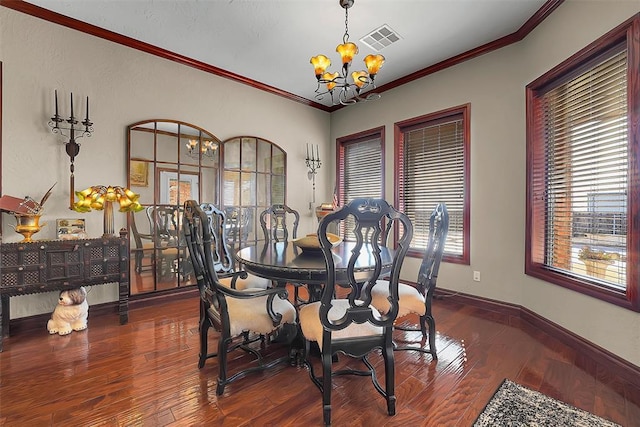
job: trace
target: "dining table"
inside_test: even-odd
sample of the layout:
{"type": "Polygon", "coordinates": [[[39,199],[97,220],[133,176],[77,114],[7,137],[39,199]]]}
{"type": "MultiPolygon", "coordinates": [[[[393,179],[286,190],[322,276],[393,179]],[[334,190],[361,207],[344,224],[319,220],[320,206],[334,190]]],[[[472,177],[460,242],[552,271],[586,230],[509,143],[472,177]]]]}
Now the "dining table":
{"type": "MultiPolygon", "coordinates": [[[[236,254],[236,259],[242,269],[252,274],[269,279],[283,285],[287,283],[302,284],[307,285],[313,301],[319,299],[322,284],[327,281],[327,273],[324,256],[321,250],[317,248],[301,248],[292,241],[276,242],[267,242],[263,241],[240,249],[236,254]]],[[[335,264],[337,284],[348,284],[347,269],[347,264],[356,243],[347,241],[342,241],[331,249],[335,264]]],[[[368,278],[375,265],[373,253],[370,246],[364,246],[356,261],[354,272],[356,280],[368,278]]],[[[380,254],[382,261],[382,275],[391,270],[393,250],[383,246],[380,254]]]]}

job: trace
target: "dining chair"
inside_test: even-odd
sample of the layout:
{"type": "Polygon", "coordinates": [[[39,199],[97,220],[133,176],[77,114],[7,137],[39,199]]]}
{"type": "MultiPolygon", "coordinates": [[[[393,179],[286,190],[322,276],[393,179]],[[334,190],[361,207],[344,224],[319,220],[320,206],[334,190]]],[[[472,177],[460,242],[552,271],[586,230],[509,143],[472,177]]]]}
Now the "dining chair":
{"type": "MultiPolygon", "coordinates": [[[[291,361],[289,356],[265,360],[260,351],[250,344],[256,340],[247,340],[249,334],[274,337],[294,337],[297,330],[296,322],[297,318],[296,311],[287,298],[287,291],[283,288],[258,289],[250,288],[242,291],[222,285],[219,281],[215,266],[220,261],[214,257],[213,245],[217,244],[209,224],[209,218],[195,200],[187,200],[185,204],[182,224],[185,238],[200,293],[200,341],[199,368],[203,367],[207,358],[217,356],[218,360],[218,380],[216,392],[219,396],[223,393],[226,385],[251,373],[269,369],[280,363],[291,361]],[[255,357],[255,362],[229,376],[228,361],[228,354],[239,348],[255,357]],[[220,333],[217,353],[208,354],[208,332],[211,327],[220,333]]],[[[239,275],[243,272],[237,271],[233,275],[239,275]]]]}
{"type": "Polygon", "coordinates": [[[231,249],[236,250],[246,243],[252,231],[254,208],[232,206],[228,206],[223,209],[226,216],[226,236],[228,244],[231,249]]]}
{"type": "MultiPolygon", "coordinates": [[[[444,203],[438,203],[429,217],[429,235],[426,249],[421,264],[415,286],[403,283],[398,284],[399,302],[398,318],[411,314],[419,315],[419,327],[396,325],[396,329],[407,331],[421,331],[423,339],[428,339],[429,344],[427,349],[421,346],[395,346],[395,350],[413,350],[430,354],[437,361],[437,352],[435,340],[436,336],[435,320],[432,311],[432,302],[437,280],[439,268],[443,255],[449,220],[447,208],[444,203]]],[[[373,305],[383,314],[390,309],[387,280],[378,280],[371,292],[373,305]]]]}
{"type": "MultiPolygon", "coordinates": [[[[259,217],[261,227],[263,231],[265,242],[285,242],[297,238],[297,233],[300,217],[299,212],[284,204],[274,204],[262,211],[259,217]]],[[[302,283],[290,283],[293,287],[294,293],[293,300],[295,305],[303,304],[309,301],[300,297],[299,288],[306,285],[302,283]]]]}
{"type": "Polygon", "coordinates": [[[374,387],[386,400],[388,415],[395,415],[395,391],[394,360],[392,334],[394,321],[398,312],[398,283],[401,266],[409,247],[413,232],[412,224],[406,215],[396,210],[382,199],[355,199],[340,209],[328,214],[321,219],[317,232],[327,271],[327,277],[320,300],[301,306],[299,310],[299,320],[304,339],[304,356],[311,380],[322,392],[323,418],[326,425],[331,423],[332,376],[347,374],[371,377],[374,387]],[[349,234],[355,241],[354,247],[349,253],[349,259],[342,260],[343,265],[348,265],[346,273],[338,280],[332,246],[326,231],[335,226],[340,230],[349,223],[349,234]],[[370,289],[386,271],[385,265],[390,265],[388,285],[390,309],[383,315],[371,303],[370,289]],[[397,247],[393,252],[384,251],[380,244],[383,218],[400,225],[401,232],[397,247]],[[365,365],[359,369],[344,369],[332,371],[332,360],[339,352],[359,360],[365,365]],[[374,366],[368,359],[368,354],[381,349],[384,369],[385,388],[379,384],[374,366]],[[310,350],[312,342],[316,342],[320,350],[322,375],[316,375],[310,350]],[[368,265],[367,270],[360,267],[364,263],[368,265]]]}
{"type": "Polygon", "coordinates": [[[260,288],[264,289],[269,288],[272,282],[268,279],[249,274],[243,271],[235,275],[237,267],[232,249],[228,245],[229,241],[227,235],[229,229],[228,224],[229,219],[224,211],[218,208],[213,203],[201,203],[200,206],[208,218],[213,240],[212,248],[214,260],[214,267],[219,278],[219,282],[225,286],[235,289],[242,290],[250,288],[260,288]]]}
{"type": "Polygon", "coordinates": [[[180,242],[179,225],[179,219],[182,214],[180,205],[159,205],[157,206],[150,206],[146,208],[146,213],[150,224],[151,232],[156,250],[156,265],[158,277],[168,278],[177,274],[179,266],[179,258],[186,259],[185,254],[184,242],[180,242]]]}
{"type": "Polygon", "coordinates": [[[153,265],[154,239],[152,234],[139,232],[136,222],[135,215],[131,213],[131,232],[135,246],[131,251],[134,255],[134,269],[137,274],[142,274],[144,271],[153,270],[153,265]],[[149,259],[149,263],[144,262],[145,259],[149,259]]]}
{"type": "Polygon", "coordinates": [[[300,218],[299,212],[283,204],[274,204],[261,212],[259,219],[264,235],[265,241],[269,242],[271,241],[280,242],[289,240],[289,232],[291,232],[291,239],[297,238],[297,231],[300,218]]]}

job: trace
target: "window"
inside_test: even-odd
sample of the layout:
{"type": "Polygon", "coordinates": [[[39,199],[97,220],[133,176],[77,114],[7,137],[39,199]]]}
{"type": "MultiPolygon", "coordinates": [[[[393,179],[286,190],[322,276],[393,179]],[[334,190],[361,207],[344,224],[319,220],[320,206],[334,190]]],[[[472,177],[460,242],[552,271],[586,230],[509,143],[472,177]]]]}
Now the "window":
{"type": "Polygon", "coordinates": [[[640,154],[637,125],[639,121],[638,100],[640,96],[638,60],[632,53],[640,51],[640,43],[627,35],[633,25],[640,26],[640,19],[636,17],[603,37],[527,86],[527,231],[525,272],[530,275],[638,311],[640,307],[638,293],[638,251],[640,240],[631,218],[638,216],[640,187],[637,159],[640,154]]]}
{"type": "Polygon", "coordinates": [[[224,167],[222,192],[223,204],[229,222],[232,226],[227,232],[230,246],[235,249],[264,239],[259,220],[260,213],[273,204],[284,204],[286,200],[286,153],[278,146],[266,140],[254,137],[237,137],[223,142],[223,157],[224,167]]]}
{"type": "MultiPolygon", "coordinates": [[[[337,186],[335,196],[337,204],[341,206],[356,198],[384,198],[384,162],[383,158],[384,146],[384,126],[356,134],[337,139],[338,165],[337,170],[337,186]]],[[[355,225],[350,217],[343,225],[341,233],[345,240],[351,240],[348,231],[355,225]]]]}
{"type": "Polygon", "coordinates": [[[470,264],[469,237],[470,233],[469,176],[469,104],[442,111],[401,122],[395,124],[396,198],[396,206],[410,217],[414,226],[414,235],[411,243],[409,255],[420,257],[427,245],[429,229],[429,217],[437,203],[443,202],[447,205],[450,221],[444,256],[445,261],[464,264],[470,264]]]}
{"type": "Polygon", "coordinates": [[[369,197],[379,198],[384,196],[384,164],[382,156],[384,141],[384,127],[337,139],[338,161],[337,178],[338,186],[337,190],[338,204],[341,206],[356,198],[369,197]]]}

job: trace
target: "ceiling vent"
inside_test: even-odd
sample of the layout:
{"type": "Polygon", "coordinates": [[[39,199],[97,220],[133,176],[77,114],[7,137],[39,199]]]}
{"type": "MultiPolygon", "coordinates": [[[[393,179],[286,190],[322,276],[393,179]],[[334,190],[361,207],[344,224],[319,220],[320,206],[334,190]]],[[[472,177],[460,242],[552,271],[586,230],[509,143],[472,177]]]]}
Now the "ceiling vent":
{"type": "Polygon", "coordinates": [[[374,30],[370,33],[361,38],[360,41],[375,51],[381,51],[386,47],[400,40],[401,38],[395,31],[388,26],[389,25],[384,24],[384,25],[374,30]]]}

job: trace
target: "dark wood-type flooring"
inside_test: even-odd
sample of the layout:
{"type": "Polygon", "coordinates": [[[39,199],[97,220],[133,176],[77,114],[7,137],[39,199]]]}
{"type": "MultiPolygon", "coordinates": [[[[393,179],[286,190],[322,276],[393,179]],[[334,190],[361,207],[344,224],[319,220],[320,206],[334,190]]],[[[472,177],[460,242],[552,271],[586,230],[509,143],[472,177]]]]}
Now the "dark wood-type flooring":
{"type": "MultiPolygon", "coordinates": [[[[23,330],[5,341],[5,351],[0,354],[0,426],[293,426],[322,425],[321,394],[311,382],[305,368],[282,364],[272,371],[252,375],[227,386],[224,395],[216,396],[217,360],[211,358],[202,370],[197,369],[198,345],[198,301],[194,298],[131,310],[129,324],[119,326],[117,314],[89,316],[89,329],[66,336],[48,335],[44,324],[38,330],[23,330]]],[[[396,352],[397,415],[387,416],[383,398],[375,392],[369,378],[348,376],[335,379],[333,393],[333,426],[470,426],[505,377],[625,426],[640,426],[640,390],[593,361],[520,320],[469,306],[464,306],[446,298],[434,302],[438,329],[439,360],[413,352],[396,352]]],[[[231,367],[247,362],[248,355],[231,361],[231,367]]],[[[270,346],[272,354],[285,354],[286,349],[270,346]]],[[[350,359],[341,355],[338,364],[346,364],[350,359]]],[[[216,346],[216,336],[211,336],[210,345],[216,346]]]]}

